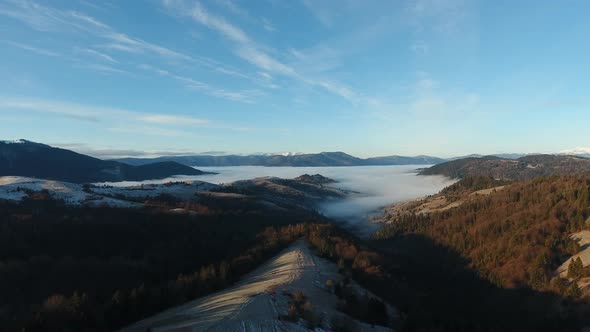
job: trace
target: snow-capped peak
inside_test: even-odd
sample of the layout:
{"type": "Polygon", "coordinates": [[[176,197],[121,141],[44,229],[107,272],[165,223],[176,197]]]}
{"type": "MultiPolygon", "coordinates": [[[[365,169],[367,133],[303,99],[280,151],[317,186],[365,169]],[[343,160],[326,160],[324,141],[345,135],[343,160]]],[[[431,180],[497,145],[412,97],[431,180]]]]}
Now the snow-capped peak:
{"type": "Polygon", "coordinates": [[[560,154],[573,155],[579,155],[586,154],[590,154],[590,147],[579,147],[577,148],[566,150],[561,151],[560,154]]]}
{"type": "Polygon", "coordinates": [[[275,155],[288,156],[293,156],[303,154],[299,152],[280,152],[282,153],[278,153],[275,155]]]}
{"type": "Polygon", "coordinates": [[[273,153],[255,153],[252,155],[265,156],[286,156],[284,157],[299,155],[304,154],[300,152],[275,152],[273,153]]]}

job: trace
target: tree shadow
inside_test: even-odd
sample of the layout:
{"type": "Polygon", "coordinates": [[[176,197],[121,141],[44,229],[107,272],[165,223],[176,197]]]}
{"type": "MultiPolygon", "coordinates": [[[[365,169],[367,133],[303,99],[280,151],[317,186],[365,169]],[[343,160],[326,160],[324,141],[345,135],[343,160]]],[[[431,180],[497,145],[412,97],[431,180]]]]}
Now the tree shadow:
{"type": "Polygon", "coordinates": [[[432,239],[419,235],[405,235],[386,240],[374,240],[369,243],[372,247],[386,254],[391,264],[387,270],[393,280],[399,280],[399,284],[378,286],[385,290],[383,295],[407,315],[402,329],[406,331],[579,331],[583,323],[576,317],[573,303],[562,299],[554,294],[538,292],[530,289],[508,289],[499,287],[484,279],[474,270],[469,267],[469,262],[455,252],[435,243],[432,239]]]}

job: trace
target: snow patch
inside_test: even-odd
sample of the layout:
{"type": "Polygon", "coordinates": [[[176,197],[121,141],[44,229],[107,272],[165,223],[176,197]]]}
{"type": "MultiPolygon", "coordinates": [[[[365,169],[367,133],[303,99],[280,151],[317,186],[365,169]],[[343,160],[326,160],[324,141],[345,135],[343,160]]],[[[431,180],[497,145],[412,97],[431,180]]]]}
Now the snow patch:
{"type": "Polygon", "coordinates": [[[161,195],[169,195],[185,201],[195,199],[197,193],[213,191],[221,186],[201,181],[176,182],[161,184],[148,184],[123,187],[116,187],[105,185],[93,185],[89,187],[79,184],[75,184],[66,182],[14,176],[0,177],[0,199],[15,201],[20,201],[28,197],[30,192],[38,192],[46,190],[53,199],[62,200],[69,205],[101,206],[105,205],[115,207],[137,207],[143,205],[134,201],[157,197],[161,195]]]}
{"type": "Polygon", "coordinates": [[[27,141],[23,139],[20,139],[16,140],[0,140],[0,143],[7,144],[23,144],[27,142],[27,141]]]}
{"type": "Polygon", "coordinates": [[[53,199],[62,200],[69,205],[76,205],[99,206],[106,205],[116,207],[135,207],[140,205],[135,203],[103,196],[90,192],[85,192],[82,185],[59,181],[37,179],[33,178],[13,176],[0,177],[0,199],[15,201],[20,201],[27,197],[29,192],[37,192],[47,190],[49,194],[53,199]]]}

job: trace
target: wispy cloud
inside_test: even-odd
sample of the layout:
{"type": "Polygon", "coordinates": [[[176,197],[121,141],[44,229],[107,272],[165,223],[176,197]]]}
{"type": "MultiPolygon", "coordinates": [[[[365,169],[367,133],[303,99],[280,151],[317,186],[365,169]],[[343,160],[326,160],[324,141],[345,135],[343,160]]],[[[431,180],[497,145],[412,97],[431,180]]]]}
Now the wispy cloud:
{"type": "Polygon", "coordinates": [[[61,57],[62,55],[60,53],[45,49],[36,47],[29,45],[7,40],[2,40],[1,42],[8,45],[28,51],[41,55],[55,57],[61,57]]]}
{"type": "Polygon", "coordinates": [[[264,50],[267,47],[262,47],[247,34],[244,30],[233,24],[223,17],[209,12],[203,5],[198,2],[190,4],[183,0],[163,0],[162,2],[165,7],[179,15],[188,16],[196,22],[217,32],[228,40],[234,43],[234,53],[239,57],[266,72],[287,77],[298,80],[307,84],[317,86],[348,100],[355,103],[360,100],[360,96],[349,87],[335,81],[302,76],[294,67],[272,56],[264,50]]]}
{"type": "Polygon", "coordinates": [[[134,53],[151,53],[162,57],[169,60],[176,60],[191,61],[194,59],[190,56],[159,45],[155,44],[136,38],[131,37],[126,34],[113,31],[110,31],[102,35],[102,36],[112,41],[115,46],[119,47],[119,50],[125,50],[134,53]]]}
{"type": "Polygon", "coordinates": [[[465,20],[469,17],[470,7],[470,2],[463,0],[416,0],[407,3],[405,10],[405,16],[414,27],[419,31],[429,30],[442,33],[453,33],[458,31],[465,20]]]}
{"type": "Polygon", "coordinates": [[[81,64],[76,64],[75,67],[97,71],[104,74],[118,74],[133,75],[131,72],[121,69],[116,68],[108,65],[92,63],[79,63],[81,64]]]}
{"type": "Polygon", "coordinates": [[[108,159],[132,157],[139,158],[150,158],[164,156],[193,155],[196,154],[190,150],[148,150],[124,149],[109,147],[93,147],[87,144],[81,143],[61,143],[49,143],[49,145],[75,151],[76,152],[103,159],[108,159]]]}
{"type": "Polygon", "coordinates": [[[201,125],[209,123],[209,120],[195,118],[184,116],[162,115],[156,114],[154,115],[146,115],[141,117],[141,120],[146,122],[160,124],[189,125],[201,125]]]}
{"type": "Polygon", "coordinates": [[[277,30],[270,20],[266,19],[267,18],[262,18],[261,20],[264,29],[270,32],[274,32],[277,30]]]}
{"type": "Polygon", "coordinates": [[[286,76],[293,77],[297,77],[299,76],[293,68],[286,64],[272,57],[263,51],[259,50],[255,46],[251,45],[243,45],[237,49],[236,52],[240,57],[261,69],[286,76]]]}
{"type": "MultiPolygon", "coordinates": [[[[0,97],[0,110],[9,111],[19,110],[19,112],[26,111],[31,111],[41,113],[49,113],[66,117],[78,120],[93,122],[98,122],[100,117],[100,111],[103,109],[81,105],[51,101],[34,99],[24,99],[0,97]]],[[[116,110],[108,109],[108,114],[113,112],[116,110]]]]}
{"type": "Polygon", "coordinates": [[[206,83],[188,77],[175,74],[167,70],[159,68],[146,64],[140,64],[138,68],[155,73],[159,75],[173,79],[183,84],[186,88],[204,93],[212,96],[245,103],[253,103],[256,97],[262,95],[262,92],[258,90],[235,91],[214,87],[206,83]]]}
{"type": "Polygon", "coordinates": [[[241,7],[235,2],[232,0],[216,0],[215,3],[226,9],[233,14],[238,16],[244,19],[251,20],[252,18],[248,11],[241,7]]]}
{"type": "Polygon", "coordinates": [[[87,48],[83,48],[75,47],[74,50],[79,53],[84,53],[92,56],[96,58],[107,62],[114,63],[120,63],[111,56],[107,54],[93,49],[87,48]]]}
{"type": "Polygon", "coordinates": [[[334,22],[334,7],[329,8],[328,6],[325,6],[323,1],[303,0],[304,5],[321,24],[327,27],[332,27],[334,22]]]}
{"type": "Polygon", "coordinates": [[[330,91],[333,93],[338,95],[352,102],[359,102],[360,98],[358,94],[351,89],[345,86],[335,82],[331,81],[318,81],[317,84],[330,91]]]}
{"type": "MultiPolygon", "coordinates": [[[[79,58],[66,55],[46,49],[36,47],[29,45],[7,40],[1,40],[0,42],[8,45],[44,56],[57,57],[61,58],[73,63],[73,67],[92,70],[105,74],[118,74],[133,75],[131,72],[102,63],[96,63],[88,62],[79,58]]],[[[74,48],[74,52],[78,54],[89,54],[94,58],[98,58],[111,64],[116,64],[120,63],[110,56],[106,54],[90,49],[79,48],[74,48]]]]}
{"type": "Polygon", "coordinates": [[[186,114],[173,114],[151,113],[119,108],[76,103],[71,102],[32,98],[6,97],[0,96],[0,116],[11,114],[26,115],[26,111],[32,114],[48,114],[81,121],[99,124],[108,131],[123,133],[141,134],[151,136],[178,137],[189,137],[193,138],[202,137],[195,134],[195,129],[203,129],[224,130],[238,132],[250,132],[255,129],[237,124],[212,121],[208,119],[186,114]]]}
{"type": "Polygon", "coordinates": [[[127,125],[119,127],[110,127],[106,129],[112,132],[139,135],[155,136],[168,137],[187,137],[192,136],[192,133],[184,130],[176,129],[165,128],[150,126],[144,126],[127,125]]]}
{"type": "MultiPolygon", "coordinates": [[[[128,70],[114,67],[119,62],[113,55],[102,50],[122,52],[139,57],[146,54],[156,56],[168,65],[183,64],[198,64],[222,74],[248,80],[264,88],[275,89],[279,86],[269,78],[262,78],[257,74],[249,75],[209,58],[191,55],[123,33],[93,17],[76,11],[56,9],[28,0],[9,0],[0,6],[0,15],[6,16],[19,20],[37,30],[46,31],[76,32],[93,35],[103,41],[93,47],[76,46],[76,49],[104,63],[76,64],[76,67],[90,69],[103,73],[116,74],[129,74],[128,70]]],[[[211,13],[199,2],[191,4],[182,0],[163,0],[163,5],[181,15],[188,16],[200,24],[219,33],[234,44],[233,53],[257,68],[272,75],[280,75],[322,88],[334,94],[354,102],[358,100],[351,88],[332,79],[328,80],[305,77],[292,66],[269,53],[267,47],[260,45],[243,30],[222,17],[211,13]]],[[[173,74],[167,69],[158,73],[182,82],[186,87],[209,95],[234,101],[250,103],[254,102],[254,97],[260,95],[260,90],[236,91],[214,87],[204,82],[173,74]]],[[[26,47],[30,51],[58,57],[58,52],[39,49],[32,46],[18,45],[22,48],[26,47]]],[[[224,6],[236,13],[241,9],[231,1],[225,1],[224,6]]],[[[265,19],[260,19],[266,29],[275,29],[271,22],[265,19]]]]}
{"type": "Polygon", "coordinates": [[[164,4],[169,8],[186,13],[195,21],[219,33],[232,42],[236,43],[237,47],[235,51],[238,56],[260,68],[269,71],[289,76],[296,76],[295,70],[287,65],[272,57],[259,49],[254,41],[243,30],[229,22],[225,18],[208,12],[199,2],[195,2],[192,6],[187,5],[183,0],[164,0],[164,4]]]}
{"type": "Polygon", "coordinates": [[[208,120],[185,115],[177,115],[148,113],[116,108],[67,102],[32,98],[22,98],[0,97],[0,110],[5,112],[18,110],[20,114],[24,111],[39,113],[48,113],[84,121],[97,122],[114,122],[156,124],[183,126],[200,126],[208,124],[208,120]]]}
{"type": "MultiPolygon", "coordinates": [[[[0,15],[18,20],[37,30],[46,32],[50,31],[68,33],[76,32],[86,34],[90,34],[102,40],[97,46],[103,49],[126,53],[138,56],[148,54],[153,55],[168,63],[177,63],[181,62],[191,64],[201,65],[215,72],[238,78],[252,80],[250,76],[217,61],[206,57],[191,55],[123,33],[97,19],[83,13],[49,7],[30,0],[8,0],[0,6],[0,15]]],[[[79,49],[85,49],[89,54],[112,63],[117,63],[113,56],[92,48],[75,46],[79,49]]],[[[42,52],[46,55],[57,56],[57,52],[44,50],[25,45],[19,46],[25,46],[31,51],[42,52]]],[[[223,28],[221,22],[208,22],[218,28],[223,28]]],[[[227,33],[233,33],[228,30],[227,33]]]]}
{"type": "Polygon", "coordinates": [[[198,1],[191,5],[182,0],[163,0],[163,5],[181,15],[188,15],[196,22],[205,26],[217,32],[230,41],[235,42],[235,53],[245,60],[262,69],[276,73],[289,76],[296,76],[295,70],[292,68],[267,54],[259,48],[253,40],[249,37],[247,33],[222,17],[211,13],[203,6],[198,1]]]}
{"type": "MultiPolygon", "coordinates": [[[[277,30],[273,23],[268,19],[263,17],[259,18],[253,16],[244,8],[238,5],[237,1],[229,0],[215,0],[214,4],[226,10],[230,14],[235,16],[249,23],[256,24],[261,24],[262,28],[269,32],[273,32],[277,31],[277,30]]],[[[169,5],[174,4],[169,1],[169,5]]]]}
{"type": "Polygon", "coordinates": [[[36,2],[27,0],[8,0],[0,5],[0,15],[6,16],[14,19],[19,20],[37,30],[44,31],[65,31],[75,29],[80,31],[93,32],[97,29],[108,30],[108,26],[91,17],[79,12],[68,10],[62,10],[42,5],[36,2]]]}
{"type": "MultiPolygon", "coordinates": [[[[247,44],[251,42],[250,39],[244,31],[228,22],[222,17],[210,14],[199,2],[195,2],[189,12],[191,17],[198,22],[210,28],[219,32],[227,38],[238,43],[247,44]]],[[[178,9],[184,9],[186,6],[183,1],[179,1],[165,0],[164,3],[168,6],[172,6],[178,9]]]]}

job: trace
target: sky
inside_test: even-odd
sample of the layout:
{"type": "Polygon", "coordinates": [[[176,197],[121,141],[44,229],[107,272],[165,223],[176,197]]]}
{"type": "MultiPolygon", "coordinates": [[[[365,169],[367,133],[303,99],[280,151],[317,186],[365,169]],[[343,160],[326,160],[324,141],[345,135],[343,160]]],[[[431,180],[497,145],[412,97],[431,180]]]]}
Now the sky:
{"type": "Polygon", "coordinates": [[[590,147],[590,42],[589,1],[580,0],[563,1],[389,0],[220,0],[204,1],[182,0],[111,1],[77,0],[55,1],[0,0],[0,139],[25,139],[59,146],[101,157],[144,156],[197,153],[260,153],[342,151],[361,157],[384,155],[430,155],[447,157],[471,154],[559,152],[590,147]]]}

